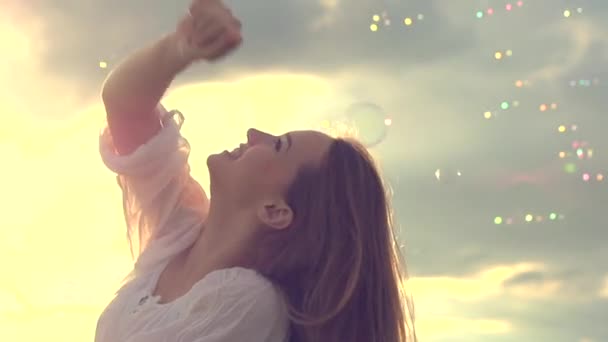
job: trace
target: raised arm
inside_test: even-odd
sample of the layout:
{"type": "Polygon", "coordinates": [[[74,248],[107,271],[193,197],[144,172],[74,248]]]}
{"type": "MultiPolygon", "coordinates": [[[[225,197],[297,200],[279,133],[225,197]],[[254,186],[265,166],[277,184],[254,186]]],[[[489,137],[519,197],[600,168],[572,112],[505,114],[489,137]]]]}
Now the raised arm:
{"type": "Polygon", "coordinates": [[[102,97],[106,110],[109,128],[117,152],[122,155],[129,154],[153,137],[161,128],[160,119],[155,109],[176,75],[187,68],[192,62],[200,60],[212,61],[223,57],[241,44],[240,23],[219,0],[195,0],[190,8],[189,14],[182,19],[175,32],[168,34],[152,44],[135,52],[124,60],[108,77],[103,86],[102,97]]]}
{"type": "Polygon", "coordinates": [[[177,74],[186,68],[191,62],[181,57],[177,49],[179,36],[175,34],[170,34],[148,46],[137,51],[124,60],[108,77],[103,86],[102,97],[106,109],[108,124],[117,152],[122,155],[129,154],[156,134],[161,128],[160,120],[156,108],[165,92],[177,74]]]}
{"type": "Polygon", "coordinates": [[[107,111],[108,125],[100,135],[100,154],[105,165],[114,172],[122,192],[124,214],[132,253],[137,259],[135,268],[144,269],[158,262],[157,258],[178,245],[191,243],[190,239],[197,235],[208,209],[209,201],[203,189],[190,174],[189,158],[190,148],[187,140],[180,134],[184,117],[179,112],[178,119],[174,118],[175,111],[168,112],[158,103],[176,75],[196,61],[213,61],[226,55],[240,45],[240,23],[219,0],[194,0],[189,12],[180,22],[176,30],[127,57],[110,75],[104,84],[102,96],[107,111]],[[150,248],[157,251],[140,258],[150,248]]]}

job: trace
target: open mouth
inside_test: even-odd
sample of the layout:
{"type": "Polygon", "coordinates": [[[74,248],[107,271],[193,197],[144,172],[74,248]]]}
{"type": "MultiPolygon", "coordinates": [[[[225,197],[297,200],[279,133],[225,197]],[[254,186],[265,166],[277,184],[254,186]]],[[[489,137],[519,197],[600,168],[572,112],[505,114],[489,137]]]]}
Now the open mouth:
{"type": "Polygon", "coordinates": [[[229,155],[230,155],[232,159],[238,159],[242,154],[242,152],[240,148],[238,148],[229,153],[229,155]]]}

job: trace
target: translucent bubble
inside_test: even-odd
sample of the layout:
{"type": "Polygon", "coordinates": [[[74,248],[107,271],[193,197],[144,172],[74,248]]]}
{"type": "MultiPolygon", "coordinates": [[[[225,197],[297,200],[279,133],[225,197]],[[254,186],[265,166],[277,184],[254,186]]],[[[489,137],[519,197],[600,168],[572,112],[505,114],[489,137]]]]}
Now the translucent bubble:
{"type": "Polygon", "coordinates": [[[388,132],[388,127],[392,122],[381,107],[375,104],[366,102],[352,104],[346,111],[346,123],[354,129],[357,135],[357,138],[367,147],[372,147],[382,142],[385,138],[388,132]]]}
{"type": "Polygon", "coordinates": [[[576,152],[576,153],[579,158],[579,159],[583,159],[584,157],[584,150],[582,148],[578,148],[576,152]]]}
{"type": "Polygon", "coordinates": [[[574,173],[577,171],[577,167],[576,164],[572,163],[568,163],[564,165],[564,171],[569,174],[573,174],[574,173]]]}
{"type": "Polygon", "coordinates": [[[462,177],[462,173],[460,170],[452,168],[440,168],[435,171],[435,177],[438,182],[442,184],[452,184],[457,182],[460,177],[462,177]]]}

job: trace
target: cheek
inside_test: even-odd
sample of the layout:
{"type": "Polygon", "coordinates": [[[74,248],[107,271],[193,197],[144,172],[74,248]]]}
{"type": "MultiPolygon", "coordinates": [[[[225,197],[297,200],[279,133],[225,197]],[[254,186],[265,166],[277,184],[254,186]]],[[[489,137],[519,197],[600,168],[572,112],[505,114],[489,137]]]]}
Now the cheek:
{"type": "Polygon", "coordinates": [[[243,177],[246,182],[250,182],[267,185],[272,185],[282,183],[288,178],[289,174],[288,165],[285,165],[285,161],[277,160],[277,158],[271,155],[264,153],[256,153],[259,151],[250,151],[250,153],[243,156],[235,165],[239,177],[243,177]]]}
{"type": "Polygon", "coordinates": [[[273,160],[269,158],[263,154],[259,153],[250,153],[241,157],[241,159],[236,161],[235,165],[239,173],[243,173],[250,176],[256,175],[262,176],[267,175],[274,172],[277,168],[273,160]]]}
{"type": "Polygon", "coordinates": [[[278,166],[274,163],[270,161],[263,161],[261,165],[261,169],[264,174],[272,175],[276,175],[277,171],[279,170],[278,166]]]}
{"type": "Polygon", "coordinates": [[[260,181],[262,183],[269,186],[273,186],[284,183],[286,178],[288,177],[288,172],[284,165],[276,161],[270,160],[261,161],[257,166],[255,170],[252,170],[260,181]]]}

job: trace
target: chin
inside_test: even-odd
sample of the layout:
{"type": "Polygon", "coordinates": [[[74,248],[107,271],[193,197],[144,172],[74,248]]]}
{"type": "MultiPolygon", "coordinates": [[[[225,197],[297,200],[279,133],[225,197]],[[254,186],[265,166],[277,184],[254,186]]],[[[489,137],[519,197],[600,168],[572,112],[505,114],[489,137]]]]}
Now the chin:
{"type": "Polygon", "coordinates": [[[213,192],[219,188],[222,189],[230,185],[231,174],[233,168],[231,164],[234,160],[233,160],[228,152],[224,151],[224,152],[209,155],[207,159],[207,165],[209,173],[210,187],[210,192],[213,192]]]}
{"type": "Polygon", "coordinates": [[[207,165],[209,169],[209,171],[217,166],[223,162],[228,161],[228,159],[224,152],[220,153],[214,154],[212,154],[208,156],[207,161],[207,165]]]}
{"type": "Polygon", "coordinates": [[[219,174],[224,173],[228,164],[234,161],[233,159],[227,151],[223,152],[209,155],[207,159],[207,168],[208,166],[210,176],[214,174],[219,174]]]}

